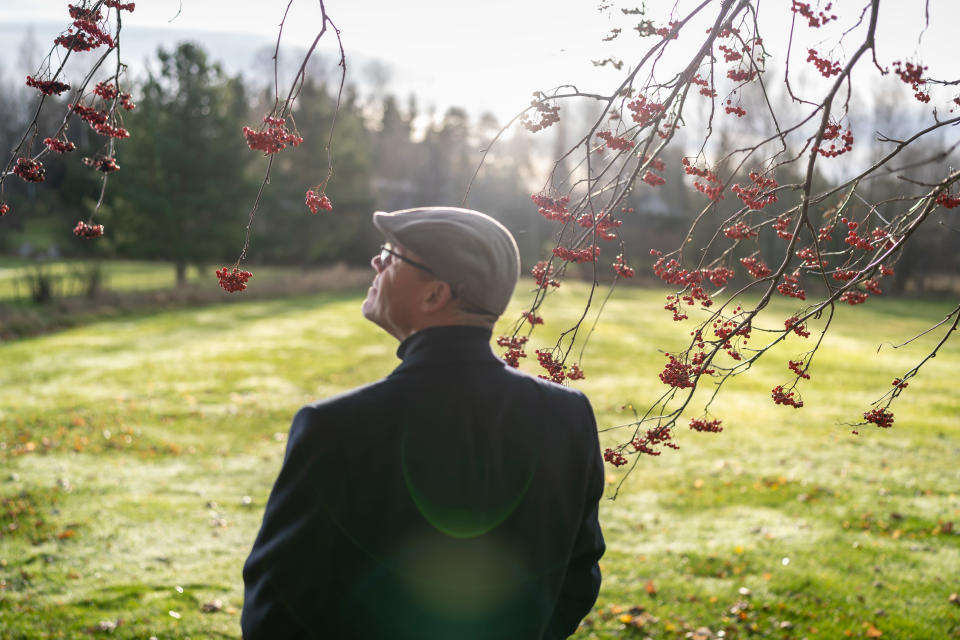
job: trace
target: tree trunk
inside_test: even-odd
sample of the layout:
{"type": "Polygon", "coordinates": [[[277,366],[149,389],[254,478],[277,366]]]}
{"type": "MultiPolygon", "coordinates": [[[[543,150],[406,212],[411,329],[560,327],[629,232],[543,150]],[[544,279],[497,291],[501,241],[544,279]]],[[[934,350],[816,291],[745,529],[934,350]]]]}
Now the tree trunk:
{"type": "Polygon", "coordinates": [[[177,288],[185,286],[187,280],[186,276],[187,272],[187,266],[186,262],[175,262],[176,280],[177,288]]]}

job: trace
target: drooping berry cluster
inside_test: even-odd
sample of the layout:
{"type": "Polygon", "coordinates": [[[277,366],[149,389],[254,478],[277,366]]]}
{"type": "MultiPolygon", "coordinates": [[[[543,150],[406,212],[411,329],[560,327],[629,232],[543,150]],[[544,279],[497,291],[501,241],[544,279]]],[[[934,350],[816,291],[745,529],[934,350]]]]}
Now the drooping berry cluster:
{"type": "Polygon", "coordinates": [[[285,125],[286,121],[284,118],[277,118],[267,115],[263,120],[266,127],[259,131],[243,126],[243,133],[249,147],[253,150],[263,151],[265,155],[274,154],[284,149],[288,145],[295,147],[302,142],[303,138],[288,130],[285,125]]]}
{"type": "Polygon", "coordinates": [[[627,104],[627,108],[631,111],[631,116],[634,122],[637,122],[642,128],[661,115],[665,112],[665,108],[663,104],[648,99],[641,95],[627,104]]]}
{"type": "Polygon", "coordinates": [[[135,9],[135,2],[124,3],[119,0],[104,0],[104,5],[111,8],[115,8],[119,10],[124,10],[132,13],[135,9]]]}
{"type": "Polygon", "coordinates": [[[800,378],[809,379],[810,375],[803,370],[804,361],[800,360],[797,361],[793,360],[788,360],[788,368],[793,372],[800,378]]]}
{"type": "Polygon", "coordinates": [[[793,238],[793,233],[786,231],[792,220],[791,216],[785,214],[777,217],[777,219],[772,223],[772,227],[776,232],[779,238],[786,240],[789,240],[793,238]]]}
{"type": "Polygon", "coordinates": [[[734,225],[724,228],[723,231],[724,235],[729,238],[739,240],[746,239],[759,235],[748,225],[742,221],[737,221],[734,225]]]}
{"type": "Polygon", "coordinates": [[[679,445],[672,441],[672,432],[668,427],[664,426],[650,428],[647,430],[644,436],[636,436],[630,443],[634,450],[638,453],[654,456],[660,456],[662,451],[653,448],[657,446],[662,446],[674,449],[679,449],[679,445]]]}
{"type": "Polygon", "coordinates": [[[620,136],[616,136],[612,131],[600,131],[596,133],[597,137],[605,141],[607,147],[620,151],[632,149],[635,145],[635,142],[626,138],[620,136]]]}
{"type": "Polygon", "coordinates": [[[548,286],[555,287],[555,288],[560,286],[559,282],[549,277],[553,272],[553,266],[549,265],[547,261],[538,261],[532,269],[531,274],[539,288],[545,288],[548,286]]]}
{"type": "Polygon", "coordinates": [[[603,457],[605,461],[617,467],[627,464],[628,460],[621,452],[610,448],[607,448],[604,452],[603,457]]]}
{"type": "Polygon", "coordinates": [[[839,63],[820,56],[815,49],[811,48],[808,51],[808,56],[807,61],[812,62],[823,77],[828,78],[841,73],[842,69],[839,63]]]}
{"type": "Polygon", "coordinates": [[[242,271],[235,267],[229,272],[227,267],[224,267],[216,271],[220,287],[230,293],[241,291],[247,287],[246,282],[252,277],[252,273],[247,271],[242,271]]]}
{"type": "Polygon", "coordinates": [[[847,225],[848,230],[848,234],[845,239],[845,243],[851,246],[868,252],[874,248],[868,236],[861,236],[856,233],[859,225],[856,221],[846,219],[842,217],[841,222],[847,225]]]}
{"type": "Polygon", "coordinates": [[[566,375],[569,380],[575,380],[584,379],[585,375],[584,371],[580,368],[579,364],[575,363],[570,368],[566,375]]]}
{"type": "Polygon", "coordinates": [[[0,202],[0,217],[5,216],[10,211],[10,207],[8,204],[0,202]]]}
{"type": "Polygon", "coordinates": [[[510,366],[515,368],[519,367],[519,358],[526,357],[524,350],[524,346],[528,340],[527,336],[511,337],[502,335],[497,338],[497,345],[508,349],[502,356],[505,362],[510,366]]]}
{"type": "Polygon", "coordinates": [[[89,10],[68,5],[70,15],[74,19],[72,28],[55,40],[55,44],[76,52],[88,51],[106,45],[111,49],[116,46],[113,37],[102,27],[98,23],[102,18],[102,14],[98,11],[94,13],[89,10]]]}
{"type": "Polygon", "coordinates": [[[739,119],[745,116],[747,112],[739,105],[733,105],[732,99],[728,99],[724,108],[726,114],[731,114],[736,115],[739,119]]]}
{"type": "Polygon", "coordinates": [[[799,273],[794,272],[793,274],[783,274],[783,281],[777,287],[778,290],[782,295],[790,297],[797,298],[801,300],[805,300],[805,292],[800,286],[799,277],[799,273]]]}
{"type": "Polygon", "coordinates": [[[26,82],[27,86],[38,89],[43,95],[59,95],[72,87],[68,84],[52,80],[39,80],[29,75],[26,78],[26,82]]]}
{"type": "Polygon", "coordinates": [[[624,278],[628,278],[633,277],[635,273],[634,269],[628,266],[625,262],[622,254],[618,254],[612,266],[615,272],[620,276],[624,278]]]}
{"type": "Polygon", "coordinates": [[[649,170],[644,173],[642,180],[647,184],[654,187],[663,185],[667,181],[663,177],[649,170]]]}
{"type": "Polygon", "coordinates": [[[531,198],[537,207],[540,214],[548,220],[557,221],[565,223],[571,218],[567,208],[570,200],[569,196],[563,196],[557,199],[553,199],[548,196],[540,194],[532,194],[531,198]]]}
{"type": "Polygon", "coordinates": [[[531,311],[520,314],[522,315],[520,316],[532,325],[540,325],[544,324],[543,318],[531,311]]]}
{"type": "Polygon", "coordinates": [[[818,254],[814,246],[809,246],[800,249],[794,254],[800,259],[804,260],[804,267],[811,268],[825,267],[828,265],[828,261],[822,259],[818,260],[818,254]]]}
{"type": "Polygon", "coordinates": [[[616,234],[612,230],[622,225],[622,221],[614,219],[609,214],[605,214],[601,212],[596,221],[596,225],[594,225],[594,218],[588,213],[582,214],[577,220],[578,225],[584,228],[596,227],[596,234],[601,238],[605,240],[612,240],[616,239],[616,234]]]}
{"type": "Polygon", "coordinates": [[[553,250],[553,255],[565,261],[578,264],[588,262],[595,262],[599,254],[601,249],[597,246],[578,249],[573,249],[562,247],[555,247],[553,250]]]}
{"type": "Polygon", "coordinates": [[[52,138],[48,137],[43,140],[44,144],[52,151],[59,153],[64,153],[73,151],[76,147],[73,142],[56,138],[52,138]]]}
{"type": "Polygon", "coordinates": [[[751,257],[745,257],[740,259],[741,264],[745,267],[750,275],[754,278],[758,279],[766,277],[772,273],[771,269],[759,258],[751,257]]]}
{"type": "Polygon", "coordinates": [[[825,13],[831,10],[832,2],[827,3],[823,10],[816,14],[809,3],[801,2],[797,0],[793,0],[791,9],[794,13],[798,13],[807,19],[809,27],[817,28],[831,21],[837,19],[836,15],[825,13]]]}
{"type": "Polygon", "coordinates": [[[894,71],[904,83],[910,85],[914,93],[914,97],[919,101],[927,104],[930,100],[930,96],[928,92],[920,88],[928,83],[922,74],[928,67],[909,62],[893,61],[894,71]]]}
{"type": "Polygon", "coordinates": [[[332,211],[333,207],[331,202],[318,185],[315,190],[311,189],[306,192],[305,203],[313,214],[317,214],[320,209],[328,211],[332,211]]]}
{"type": "Polygon", "coordinates": [[[36,183],[42,182],[45,178],[45,170],[42,163],[38,160],[28,159],[30,158],[18,157],[12,172],[25,181],[36,183]]]}
{"type": "Polygon", "coordinates": [[[854,290],[849,290],[842,293],[839,300],[852,306],[864,303],[870,295],[865,292],[854,290]]]}
{"type": "Polygon", "coordinates": [[[552,351],[545,349],[541,350],[537,349],[536,352],[539,364],[548,372],[549,376],[540,375],[539,378],[548,379],[558,384],[563,382],[566,377],[564,370],[565,368],[561,362],[554,359],[552,351]]]}
{"type": "Polygon", "coordinates": [[[803,401],[799,397],[795,397],[795,391],[785,391],[782,384],[772,388],[771,395],[775,403],[781,405],[791,406],[795,408],[801,408],[803,405],[803,401]]]}
{"type": "Polygon", "coordinates": [[[894,422],[894,414],[886,408],[875,408],[863,414],[864,418],[868,423],[872,423],[881,428],[891,428],[894,422]]]}
{"type": "Polygon", "coordinates": [[[777,195],[770,190],[776,189],[779,185],[774,177],[766,178],[762,175],[752,170],[749,175],[753,183],[753,186],[742,186],[738,184],[734,185],[731,189],[750,209],[758,210],[777,201],[777,195]],[[761,198],[762,192],[766,194],[761,198]]]}
{"type": "Polygon", "coordinates": [[[659,377],[663,383],[676,389],[692,388],[694,385],[692,378],[701,373],[707,373],[711,370],[704,370],[692,364],[683,363],[671,354],[664,354],[670,359],[659,375],[659,377]]]}
{"type": "Polygon", "coordinates": [[[695,176],[705,178],[705,183],[695,179],[694,187],[699,191],[705,194],[713,202],[724,199],[723,192],[723,183],[715,173],[708,169],[702,169],[692,166],[688,158],[682,158],[681,162],[684,168],[686,174],[695,176]]]}
{"type": "Polygon", "coordinates": [[[785,329],[805,338],[810,337],[810,332],[806,329],[806,325],[799,322],[799,318],[796,316],[790,316],[784,323],[785,329]]]}
{"type": "Polygon", "coordinates": [[[722,420],[718,419],[709,420],[698,418],[692,418],[689,425],[690,429],[700,432],[709,432],[718,433],[723,431],[723,427],[721,426],[722,420]]]}
{"type": "Polygon", "coordinates": [[[937,197],[935,201],[937,204],[946,208],[951,209],[960,206],[960,196],[954,196],[947,192],[941,192],[937,197]]]}
{"type": "Polygon", "coordinates": [[[535,120],[530,118],[525,111],[520,117],[520,122],[528,131],[537,132],[551,126],[560,120],[559,113],[560,109],[559,105],[555,105],[548,102],[544,102],[546,95],[540,92],[534,92],[534,98],[530,104],[537,116],[535,120]]]}
{"type": "Polygon", "coordinates": [[[83,221],[79,221],[73,230],[74,235],[81,238],[88,239],[93,239],[101,237],[104,233],[104,228],[103,224],[91,225],[83,221]]]}
{"type": "Polygon", "coordinates": [[[84,164],[97,170],[104,173],[110,173],[119,170],[120,167],[113,156],[97,156],[93,158],[83,158],[84,164]]]}
{"type": "Polygon", "coordinates": [[[843,146],[838,147],[836,142],[832,142],[827,150],[821,146],[815,146],[813,150],[825,157],[836,157],[852,150],[854,139],[853,133],[849,129],[840,134],[841,128],[839,124],[833,123],[826,125],[823,134],[823,140],[842,140],[843,146]]]}

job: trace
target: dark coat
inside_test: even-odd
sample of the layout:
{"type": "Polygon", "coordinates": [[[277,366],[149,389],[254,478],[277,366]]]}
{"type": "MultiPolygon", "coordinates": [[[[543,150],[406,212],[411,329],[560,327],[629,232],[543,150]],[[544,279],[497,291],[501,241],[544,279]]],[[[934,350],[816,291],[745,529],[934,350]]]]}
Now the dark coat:
{"type": "Polygon", "coordinates": [[[405,340],[397,351],[403,362],[386,379],[302,408],[293,420],[282,468],[268,500],[261,529],[243,571],[245,586],[242,626],[246,640],[320,638],[492,640],[566,638],[595,603],[601,581],[598,561],[605,548],[598,521],[598,504],[605,482],[593,410],[583,393],[509,368],[489,347],[490,330],[454,325],[422,330],[405,340]]]}

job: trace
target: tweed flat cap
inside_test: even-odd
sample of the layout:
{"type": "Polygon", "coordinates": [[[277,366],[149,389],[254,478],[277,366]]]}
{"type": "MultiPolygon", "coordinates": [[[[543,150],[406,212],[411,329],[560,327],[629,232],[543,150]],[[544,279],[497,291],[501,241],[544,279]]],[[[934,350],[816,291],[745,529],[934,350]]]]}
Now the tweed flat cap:
{"type": "Polygon", "coordinates": [[[391,243],[404,247],[416,253],[437,276],[451,285],[461,300],[461,306],[468,311],[479,311],[498,316],[506,309],[519,276],[520,264],[519,252],[513,236],[503,225],[488,215],[472,210],[447,207],[425,207],[389,212],[374,212],[373,223],[391,243]]]}

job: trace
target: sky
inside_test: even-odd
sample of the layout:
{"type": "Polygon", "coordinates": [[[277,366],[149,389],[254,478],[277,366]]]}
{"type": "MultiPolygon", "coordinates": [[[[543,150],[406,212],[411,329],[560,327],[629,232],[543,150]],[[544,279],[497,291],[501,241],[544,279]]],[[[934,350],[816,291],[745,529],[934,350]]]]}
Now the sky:
{"type": "MultiPolygon", "coordinates": [[[[600,41],[613,25],[626,26],[618,10],[597,11],[601,0],[485,0],[481,2],[457,2],[445,0],[325,0],[327,11],[341,31],[348,59],[348,79],[368,81],[370,60],[379,60],[390,69],[388,88],[401,96],[414,91],[425,105],[435,104],[440,111],[450,105],[464,105],[474,112],[492,111],[503,121],[528,104],[532,91],[570,82],[584,90],[605,92],[615,85],[618,75],[609,67],[599,70],[589,61],[610,55],[637,56],[639,39],[629,30],[610,45],[600,41]]],[[[272,44],[287,0],[138,0],[135,12],[125,15],[124,24],[134,36],[149,27],[152,38],[167,38],[171,46],[186,35],[203,40],[203,32],[233,35],[232,42],[257,43],[251,50],[272,44]]],[[[915,39],[922,26],[925,0],[883,0],[877,50],[887,62],[920,51],[931,72],[947,78],[960,76],[954,61],[954,28],[960,18],[960,0],[930,0],[931,24],[919,48],[915,39]]],[[[20,30],[31,24],[39,42],[44,42],[66,23],[66,0],[4,1],[0,7],[0,28],[20,30]]],[[[290,48],[306,48],[315,36],[319,22],[319,1],[295,0],[285,27],[284,42],[290,48]]],[[[788,0],[769,0],[760,3],[768,40],[784,38],[790,25],[774,14],[789,14],[778,7],[788,0]]],[[[842,6],[841,19],[855,16],[868,0],[834,0],[834,5],[842,6]]],[[[647,0],[651,15],[675,2],[664,0],[647,0]]],[[[334,55],[334,39],[325,36],[327,44],[320,49],[330,57],[334,55]]],[[[250,63],[227,60],[236,68],[250,63]]],[[[690,6],[691,0],[679,0],[680,6],[690,6]]]]}

